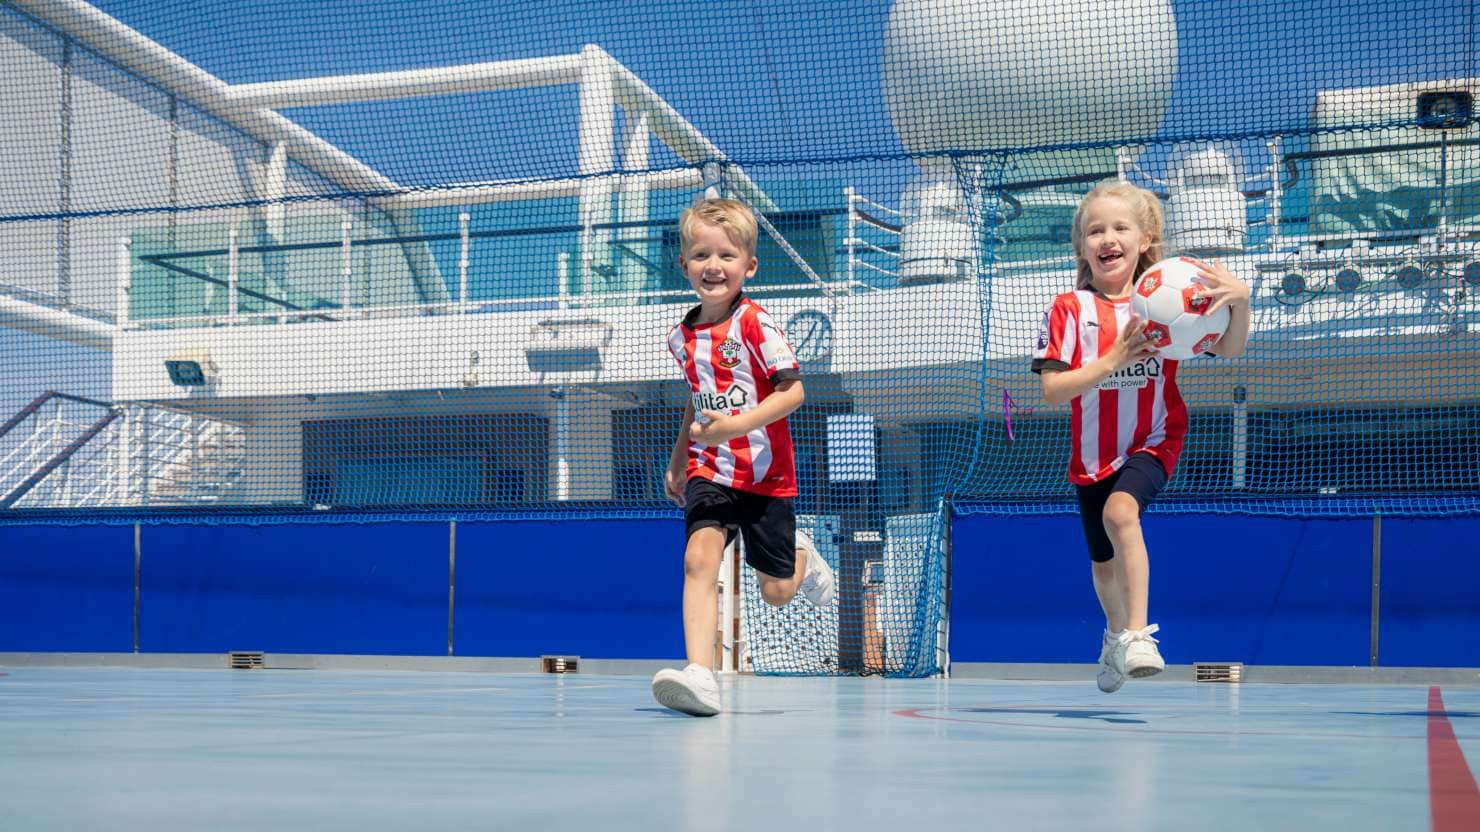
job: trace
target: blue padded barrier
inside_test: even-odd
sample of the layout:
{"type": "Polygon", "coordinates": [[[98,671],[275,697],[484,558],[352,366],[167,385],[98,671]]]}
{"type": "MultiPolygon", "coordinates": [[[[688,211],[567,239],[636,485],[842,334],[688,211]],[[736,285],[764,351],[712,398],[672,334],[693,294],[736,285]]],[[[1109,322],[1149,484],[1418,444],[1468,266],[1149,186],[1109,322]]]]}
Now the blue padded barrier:
{"type": "Polygon", "coordinates": [[[134,530],[131,526],[105,526],[0,525],[0,651],[121,652],[132,650],[134,530]]]}
{"type": "Polygon", "coordinates": [[[447,638],[448,524],[428,523],[256,526],[224,525],[170,525],[144,528],[141,611],[141,649],[150,652],[221,652],[233,650],[262,650],[272,652],[407,655],[445,655],[447,638]]]}

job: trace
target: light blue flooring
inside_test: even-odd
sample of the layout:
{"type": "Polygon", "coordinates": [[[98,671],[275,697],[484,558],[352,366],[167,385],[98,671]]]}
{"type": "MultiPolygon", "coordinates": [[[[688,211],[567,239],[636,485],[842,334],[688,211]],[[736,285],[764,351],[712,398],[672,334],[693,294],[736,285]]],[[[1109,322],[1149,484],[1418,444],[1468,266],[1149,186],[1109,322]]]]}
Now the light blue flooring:
{"type": "MultiPolygon", "coordinates": [[[[1112,697],[1099,694],[1092,682],[730,678],[722,681],[728,713],[707,721],[668,713],[651,701],[647,677],[500,675],[470,673],[0,667],[0,830],[324,829],[711,830],[993,830],[1429,830],[1428,687],[1132,682],[1112,697]]],[[[1442,701],[1472,770],[1480,771],[1480,687],[1445,687],[1442,701]]]]}

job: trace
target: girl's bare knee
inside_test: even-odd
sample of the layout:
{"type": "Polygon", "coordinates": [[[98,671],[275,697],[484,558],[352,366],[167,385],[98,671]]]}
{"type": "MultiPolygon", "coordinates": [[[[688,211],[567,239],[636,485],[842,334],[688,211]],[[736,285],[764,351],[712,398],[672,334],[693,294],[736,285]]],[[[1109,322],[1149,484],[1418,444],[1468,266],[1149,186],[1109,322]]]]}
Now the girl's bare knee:
{"type": "Polygon", "coordinates": [[[1108,533],[1126,532],[1139,526],[1140,507],[1134,497],[1117,492],[1107,501],[1103,511],[1103,521],[1108,533]]]}

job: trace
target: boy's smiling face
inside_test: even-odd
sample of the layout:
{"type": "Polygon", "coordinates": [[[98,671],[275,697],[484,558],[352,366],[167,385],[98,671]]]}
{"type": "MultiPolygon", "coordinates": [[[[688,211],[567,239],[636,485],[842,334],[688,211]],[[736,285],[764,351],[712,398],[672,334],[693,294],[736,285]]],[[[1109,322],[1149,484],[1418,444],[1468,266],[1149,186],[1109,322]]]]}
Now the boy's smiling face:
{"type": "Polygon", "coordinates": [[[746,251],[732,241],[723,227],[698,221],[679,259],[686,278],[698,296],[707,316],[721,314],[727,310],[741,290],[745,281],[756,272],[758,261],[754,254],[746,251]]]}

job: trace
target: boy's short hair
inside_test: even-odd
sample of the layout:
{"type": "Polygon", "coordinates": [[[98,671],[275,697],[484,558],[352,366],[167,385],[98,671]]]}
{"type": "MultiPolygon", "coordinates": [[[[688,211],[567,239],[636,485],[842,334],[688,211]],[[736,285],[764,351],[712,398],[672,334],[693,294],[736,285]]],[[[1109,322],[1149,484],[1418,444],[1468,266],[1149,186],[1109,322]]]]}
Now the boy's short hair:
{"type": "Polygon", "coordinates": [[[744,203],[733,199],[706,198],[698,200],[680,214],[679,229],[682,247],[686,249],[691,242],[696,224],[702,223],[722,228],[732,243],[751,255],[755,256],[758,233],[758,225],[752,210],[744,203]]]}

